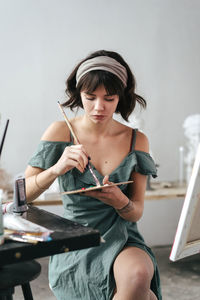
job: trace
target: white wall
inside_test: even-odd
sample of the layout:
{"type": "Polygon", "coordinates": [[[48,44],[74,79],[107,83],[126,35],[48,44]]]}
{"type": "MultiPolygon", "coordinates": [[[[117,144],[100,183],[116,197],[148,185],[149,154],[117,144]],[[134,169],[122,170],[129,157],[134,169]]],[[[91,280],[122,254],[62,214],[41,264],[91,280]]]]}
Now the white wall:
{"type": "Polygon", "coordinates": [[[186,116],[200,111],[199,92],[200,64],[200,0],[103,0],[99,1],[91,0],[78,0],[74,1],[62,0],[0,0],[0,110],[1,118],[0,137],[6,120],[10,118],[9,128],[1,159],[1,166],[13,175],[24,170],[29,159],[36,147],[42,133],[51,122],[62,118],[57,107],[57,100],[64,100],[65,81],[75,64],[89,53],[99,49],[105,49],[117,51],[122,54],[128,62],[136,76],[138,92],[146,98],[148,103],[148,110],[141,115],[145,121],[145,131],[150,140],[151,148],[157,163],[159,163],[159,180],[172,180],[178,178],[178,147],[184,143],[182,124],[186,116]]]}
{"type": "Polygon", "coordinates": [[[180,197],[181,198],[177,198],[149,200],[145,201],[145,206],[143,215],[141,219],[139,220],[138,225],[139,230],[143,237],[145,241],[150,247],[155,246],[159,246],[172,245],[175,237],[176,232],[184,201],[184,199],[180,197]]]}

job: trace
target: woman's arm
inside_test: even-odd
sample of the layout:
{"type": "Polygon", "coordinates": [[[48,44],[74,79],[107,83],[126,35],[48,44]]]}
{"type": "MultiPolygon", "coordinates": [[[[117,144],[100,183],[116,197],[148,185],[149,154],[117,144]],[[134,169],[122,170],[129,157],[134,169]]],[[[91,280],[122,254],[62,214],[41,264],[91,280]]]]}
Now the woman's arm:
{"type": "Polygon", "coordinates": [[[126,205],[121,207],[120,209],[117,209],[118,214],[123,218],[130,221],[135,222],[136,222],[142,217],[144,206],[144,198],[146,187],[146,176],[139,173],[133,172],[131,180],[132,178],[133,182],[130,186],[130,194],[126,205]]]}
{"type": "MultiPolygon", "coordinates": [[[[129,221],[134,222],[138,221],[141,217],[143,213],[144,203],[144,196],[146,188],[146,176],[142,175],[138,173],[134,172],[131,178],[134,182],[130,184],[130,188],[129,197],[128,197],[116,186],[111,186],[104,189],[100,190],[85,192],[84,194],[98,199],[103,202],[113,207],[118,213],[121,217],[129,221]]],[[[105,176],[103,184],[111,184],[113,183],[108,181],[108,176],[105,176]]]]}
{"type": "MultiPolygon", "coordinates": [[[[35,199],[51,185],[57,177],[64,174],[70,170],[75,167],[81,172],[83,172],[88,162],[88,156],[85,149],[82,145],[74,145],[66,147],[58,161],[54,165],[49,168],[45,170],[37,167],[28,166],[25,172],[26,184],[26,188],[27,202],[31,202],[35,199]]],[[[63,128],[63,122],[55,122],[50,126],[42,136],[42,140],[51,141],[66,141],[67,137],[69,140],[69,133],[66,137],[66,124],[63,128]]]]}
{"type": "Polygon", "coordinates": [[[50,186],[54,181],[57,177],[57,175],[53,172],[53,168],[50,168],[46,170],[30,166],[27,166],[25,173],[26,183],[26,192],[27,202],[30,202],[40,196],[40,194],[50,187],[50,186]]]}

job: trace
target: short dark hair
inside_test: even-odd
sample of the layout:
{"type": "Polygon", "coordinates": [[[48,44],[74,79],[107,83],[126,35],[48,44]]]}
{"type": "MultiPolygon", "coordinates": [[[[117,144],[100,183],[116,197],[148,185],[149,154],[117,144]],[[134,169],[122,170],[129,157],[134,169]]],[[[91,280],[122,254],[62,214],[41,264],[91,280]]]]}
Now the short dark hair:
{"type": "Polygon", "coordinates": [[[121,55],[116,52],[103,50],[100,50],[93,53],[88,56],[77,65],[68,78],[66,82],[66,88],[65,92],[68,97],[68,100],[62,104],[64,107],[68,107],[72,110],[77,107],[83,107],[80,94],[83,90],[89,93],[94,92],[99,86],[103,86],[108,94],[109,95],[115,95],[115,94],[119,96],[119,102],[115,112],[121,114],[122,118],[127,121],[129,116],[133,111],[137,101],[144,109],[146,106],[146,102],[144,98],[140,96],[135,93],[136,83],[134,76],[130,69],[128,65],[124,60],[121,55]],[[76,86],[76,74],[79,67],[85,60],[91,59],[98,56],[109,56],[117,61],[126,68],[127,72],[127,85],[125,88],[121,80],[117,76],[110,72],[102,70],[94,70],[87,73],[83,75],[76,86]]]}

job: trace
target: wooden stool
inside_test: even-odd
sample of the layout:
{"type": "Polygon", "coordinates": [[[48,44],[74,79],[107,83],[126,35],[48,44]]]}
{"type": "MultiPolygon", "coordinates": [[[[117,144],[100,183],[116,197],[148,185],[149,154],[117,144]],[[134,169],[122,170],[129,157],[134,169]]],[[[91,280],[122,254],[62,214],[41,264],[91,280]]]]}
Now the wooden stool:
{"type": "Polygon", "coordinates": [[[7,265],[2,267],[0,267],[0,300],[11,300],[13,299],[14,289],[15,286],[21,285],[24,297],[25,300],[33,300],[33,298],[29,282],[33,280],[39,276],[41,271],[41,265],[37,262],[33,260],[33,261],[26,262],[7,265]]]}

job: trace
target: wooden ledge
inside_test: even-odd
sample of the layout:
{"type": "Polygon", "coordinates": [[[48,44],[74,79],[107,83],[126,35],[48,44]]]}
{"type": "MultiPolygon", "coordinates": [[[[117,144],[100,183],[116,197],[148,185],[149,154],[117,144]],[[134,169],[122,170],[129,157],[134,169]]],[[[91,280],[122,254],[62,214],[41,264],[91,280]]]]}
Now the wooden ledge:
{"type": "MultiPolygon", "coordinates": [[[[174,199],[178,198],[182,199],[185,198],[187,188],[186,184],[185,184],[181,186],[179,185],[175,182],[166,182],[168,183],[160,182],[156,182],[158,183],[153,183],[151,184],[152,190],[146,190],[145,195],[145,201],[148,200],[155,200],[174,199]]],[[[62,205],[61,195],[58,193],[50,193],[45,195],[46,199],[42,199],[38,198],[32,202],[33,207],[34,206],[41,206],[58,205],[62,205]]],[[[7,202],[12,201],[12,197],[6,201],[7,202]]]]}
{"type": "Polygon", "coordinates": [[[186,184],[182,185],[181,186],[174,182],[170,183],[156,183],[152,184],[152,190],[147,190],[145,194],[145,200],[168,199],[181,198],[184,198],[186,194],[187,187],[186,184]]]}
{"type": "Polygon", "coordinates": [[[39,199],[34,200],[31,204],[34,206],[41,206],[45,205],[43,206],[54,205],[61,205],[63,204],[61,199],[44,200],[42,200],[38,198],[39,199]]]}

